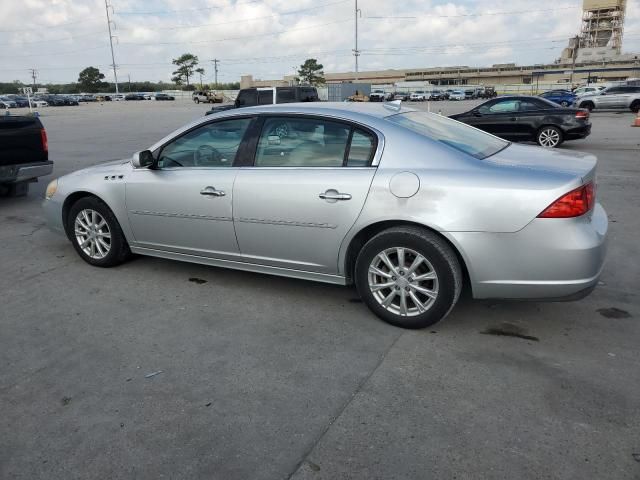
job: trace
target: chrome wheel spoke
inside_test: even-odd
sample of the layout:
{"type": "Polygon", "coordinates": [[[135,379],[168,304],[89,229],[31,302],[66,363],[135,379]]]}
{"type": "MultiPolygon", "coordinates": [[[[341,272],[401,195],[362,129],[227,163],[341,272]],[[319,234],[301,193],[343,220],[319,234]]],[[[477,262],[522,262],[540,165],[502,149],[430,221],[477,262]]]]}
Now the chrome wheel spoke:
{"type": "Polygon", "coordinates": [[[378,256],[385,264],[388,267],[392,274],[397,274],[397,270],[396,268],[391,261],[386,253],[387,252],[381,252],[378,256]]]}
{"type": "Polygon", "coordinates": [[[422,282],[420,281],[432,280],[436,279],[436,275],[435,272],[431,271],[426,273],[414,276],[413,279],[415,281],[422,282]]]}
{"type": "Polygon", "coordinates": [[[422,313],[426,310],[423,304],[418,298],[412,290],[409,292],[409,296],[416,307],[420,313],[422,313]]]}
{"type": "Polygon", "coordinates": [[[398,266],[399,269],[404,269],[405,267],[405,249],[403,248],[397,248],[397,252],[398,266]]]}
{"type": "Polygon", "coordinates": [[[382,306],[386,308],[388,308],[391,304],[397,294],[396,290],[392,290],[384,299],[382,302],[382,306]]]}
{"type": "Polygon", "coordinates": [[[407,301],[407,292],[403,289],[401,290],[400,291],[400,315],[406,316],[408,314],[407,301]]]}
{"type": "Polygon", "coordinates": [[[411,285],[410,288],[415,291],[417,292],[425,295],[434,300],[437,296],[437,291],[432,290],[416,285],[411,285]]]}
{"type": "Polygon", "coordinates": [[[411,265],[408,269],[407,274],[411,274],[422,264],[425,259],[422,255],[416,255],[411,265]]]}
{"type": "Polygon", "coordinates": [[[393,282],[382,283],[371,286],[371,291],[374,292],[388,288],[393,288],[395,284],[394,280],[393,282]]]}
{"type": "Polygon", "coordinates": [[[391,274],[383,271],[373,265],[369,267],[369,273],[377,275],[389,279],[393,276],[391,274]]]}
{"type": "Polygon", "coordinates": [[[106,231],[107,232],[99,232],[98,236],[102,238],[106,238],[110,239],[111,237],[111,236],[110,232],[106,231]]]}

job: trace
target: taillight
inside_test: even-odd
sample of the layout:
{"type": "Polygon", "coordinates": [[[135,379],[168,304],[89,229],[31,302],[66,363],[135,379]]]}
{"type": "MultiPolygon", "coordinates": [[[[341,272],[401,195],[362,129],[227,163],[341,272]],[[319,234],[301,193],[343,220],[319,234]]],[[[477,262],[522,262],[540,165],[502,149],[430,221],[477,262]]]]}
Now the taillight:
{"type": "Polygon", "coordinates": [[[593,208],[595,201],[595,193],[593,183],[588,183],[566,194],[558,199],[537,216],[540,218],[566,218],[577,217],[585,214],[593,208]]]}
{"type": "Polygon", "coordinates": [[[44,153],[48,153],[48,141],[46,131],[43,127],[40,131],[41,137],[41,141],[44,153]]]}
{"type": "Polygon", "coordinates": [[[580,110],[576,113],[575,118],[578,119],[588,120],[590,115],[588,110],[580,110]]]}

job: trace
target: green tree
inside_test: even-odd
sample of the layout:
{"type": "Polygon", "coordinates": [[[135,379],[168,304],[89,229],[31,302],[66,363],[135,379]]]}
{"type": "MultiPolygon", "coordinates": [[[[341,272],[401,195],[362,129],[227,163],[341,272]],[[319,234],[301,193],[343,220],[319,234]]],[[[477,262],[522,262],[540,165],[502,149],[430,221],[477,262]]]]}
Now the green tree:
{"type": "Polygon", "coordinates": [[[202,91],[203,87],[202,78],[205,73],[205,72],[204,68],[200,67],[200,68],[195,69],[195,72],[199,74],[200,78],[200,88],[202,91]]]}
{"type": "Polygon", "coordinates": [[[106,76],[100,72],[98,68],[94,67],[87,67],[79,73],[78,82],[81,90],[88,92],[97,92],[105,85],[102,81],[106,76]]]}
{"type": "Polygon", "coordinates": [[[189,78],[193,76],[199,61],[197,56],[189,53],[185,53],[179,57],[172,60],[172,63],[178,67],[173,73],[172,81],[173,81],[178,85],[182,85],[184,82],[189,88],[189,78]]]}
{"type": "Polygon", "coordinates": [[[298,79],[301,83],[305,84],[314,85],[320,85],[325,83],[323,65],[318,63],[316,59],[307,59],[300,67],[298,71],[298,79]]]}

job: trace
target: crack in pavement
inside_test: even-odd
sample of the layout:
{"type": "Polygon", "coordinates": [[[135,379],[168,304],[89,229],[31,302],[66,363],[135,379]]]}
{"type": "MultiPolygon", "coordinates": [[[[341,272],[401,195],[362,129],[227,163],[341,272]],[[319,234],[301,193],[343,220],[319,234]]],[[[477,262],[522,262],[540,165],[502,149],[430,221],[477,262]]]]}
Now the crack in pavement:
{"type": "Polygon", "coordinates": [[[377,371],[399,339],[407,332],[403,331],[398,334],[398,335],[385,350],[372,370],[360,381],[355,390],[345,403],[338,409],[337,414],[333,416],[325,427],[320,433],[311,446],[304,453],[301,458],[296,464],[291,473],[284,478],[290,480],[299,470],[327,433],[331,427],[342,415],[347,408],[353,401],[357,395],[369,381],[373,374],[377,371]]]}

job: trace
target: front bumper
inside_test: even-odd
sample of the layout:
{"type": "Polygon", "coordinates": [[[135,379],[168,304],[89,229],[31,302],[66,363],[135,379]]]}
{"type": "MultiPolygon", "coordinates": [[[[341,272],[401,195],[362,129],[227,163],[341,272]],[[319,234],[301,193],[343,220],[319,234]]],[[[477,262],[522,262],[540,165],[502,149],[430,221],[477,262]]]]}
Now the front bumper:
{"type": "Polygon", "coordinates": [[[53,231],[62,235],[66,235],[63,220],[62,210],[63,206],[59,195],[54,194],[52,198],[44,200],[42,204],[43,212],[47,226],[53,231]]]}
{"type": "Polygon", "coordinates": [[[51,174],[53,170],[53,161],[48,161],[29,164],[22,164],[6,165],[0,166],[0,183],[15,183],[32,180],[42,176],[45,176],[51,174]]]}
{"type": "Polygon", "coordinates": [[[580,298],[588,294],[596,286],[603,267],[606,253],[608,222],[606,213],[600,204],[596,204],[592,213],[581,217],[565,219],[543,219],[537,218],[520,231],[513,233],[456,232],[447,234],[459,248],[468,269],[474,298],[562,300],[580,298]]]}

